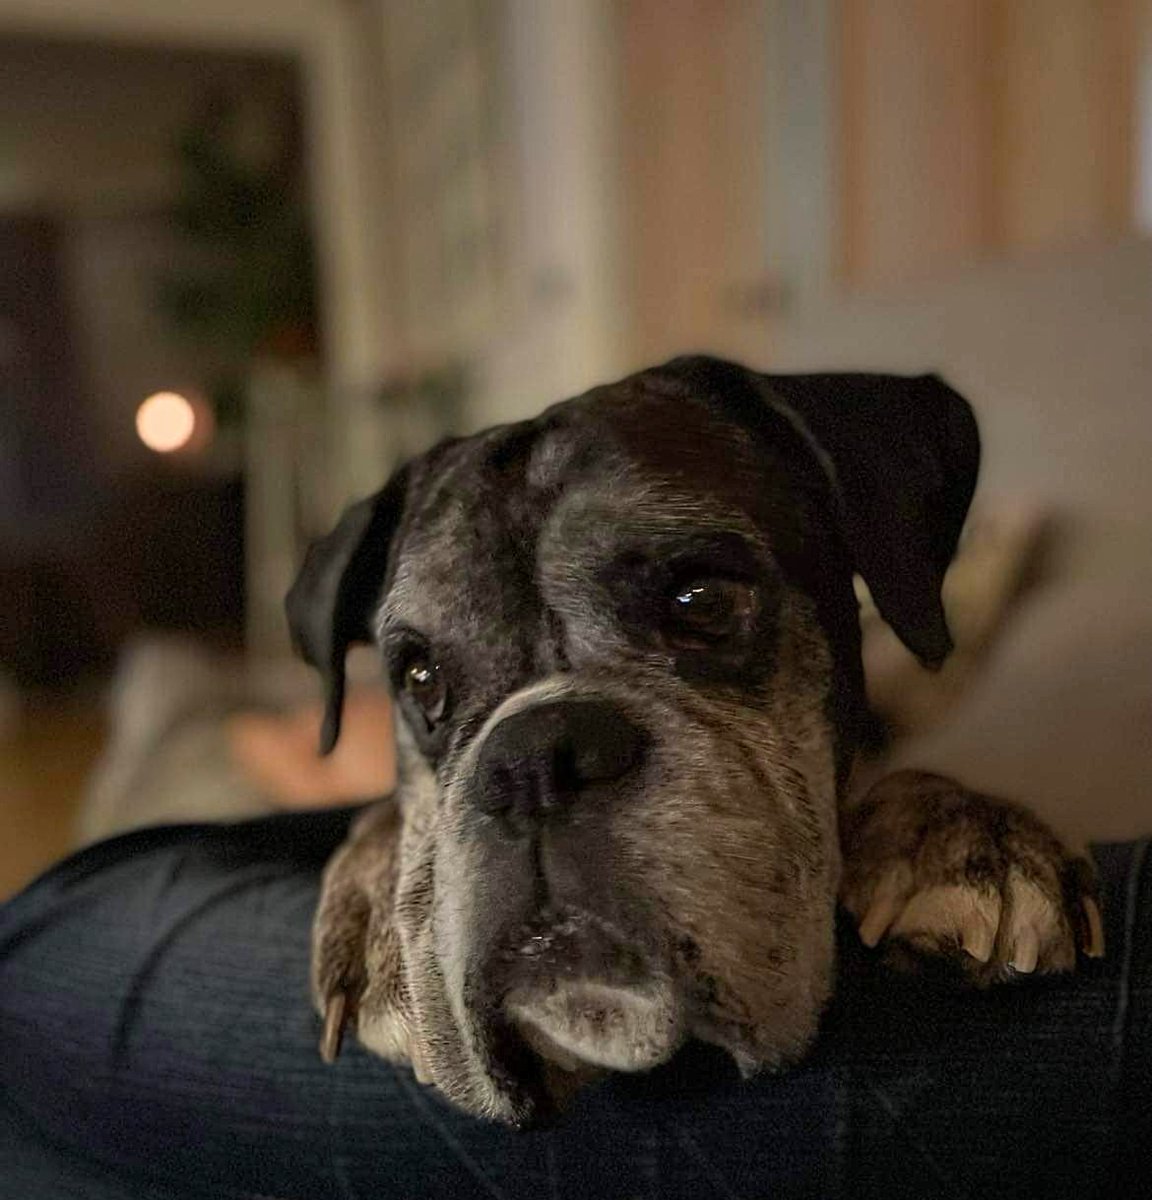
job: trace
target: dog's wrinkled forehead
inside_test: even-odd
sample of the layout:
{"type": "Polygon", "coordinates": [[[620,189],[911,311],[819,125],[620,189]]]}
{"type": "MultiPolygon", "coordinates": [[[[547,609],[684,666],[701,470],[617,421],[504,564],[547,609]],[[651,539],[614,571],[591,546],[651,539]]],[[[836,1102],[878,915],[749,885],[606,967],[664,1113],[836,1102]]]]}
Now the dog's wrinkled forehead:
{"type": "Polygon", "coordinates": [[[482,637],[494,618],[504,616],[510,623],[522,620],[533,599],[534,577],[531,549],[538,535],[541,497],[525,481],[525,465],[535,437],[525,430],[503,430],[454,443],[429,461],[415,464],[407,520],[393,552],[394,569],[381,617],[385,623],[403,621],[432,636],[442,627],[469,642],[482,637]]]}
{"type": "Polygon", "coordinates": [[[567,401],[535,421],[504,427],[453,443],[419,465],[410,492],[409,515],[395,551],[393,573],[379,617],[380,626],[408,624],[433,637],[439,632],[477,647],[506,637],[507,629],[534,630],[547,642],[550,593],[574,575],[588,575],[628,544],[666,545],[715,530],[761,545],[765,538],[764,515],[774,499],[784,526],[778,536],[788,540],[787,517],[797,518],[797,505],[783,502],[794,481],[781,470],[775,487],[765,485],[764,471],[741,428],[661,390],[657,382],[633,379],[567,401]]]}

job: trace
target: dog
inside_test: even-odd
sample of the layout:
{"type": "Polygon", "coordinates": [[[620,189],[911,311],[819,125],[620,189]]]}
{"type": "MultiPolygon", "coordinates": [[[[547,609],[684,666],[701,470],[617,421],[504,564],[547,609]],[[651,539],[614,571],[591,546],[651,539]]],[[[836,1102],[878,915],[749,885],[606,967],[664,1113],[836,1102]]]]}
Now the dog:
{"type": "Polygon", "coordinates": [[[286,605],[296,648],[326,682],[325,752],[339,736],[346,650],[355,642],[378,645],[397,705],[401,781],[394,796],[365,809],[326,870],[313,933],[313,998],[324,1020],[320,1051],[331,1061],[347,1024],[370,1051],[403,1062],[465,1110],[522,1127],[553,1113],[574,1088],[603,1071],[644,1071],[667,1061],[688,1038],[722,1047],[745,1075],[794,1063],[811,1044],[833,984],[836,902],[856,920],[862,940],[902,963],[942,961],[975,985],[1074,968],[1078,955],[1104,951],[1090,865],[1027,810],[918,771],[892,774],[855,800],[850,775],[867,723],[854,575],[863,577],[883,618],[925,666],[939,666],[952,646],[939,593],[975,488],[981,448],[971,406],[937,376],[767,375],[699,355],[677,359],[553,406],[535,419],[444,442],[400,468],[378,494],[348,509],[333,532],[310,547],[286,605]]]}

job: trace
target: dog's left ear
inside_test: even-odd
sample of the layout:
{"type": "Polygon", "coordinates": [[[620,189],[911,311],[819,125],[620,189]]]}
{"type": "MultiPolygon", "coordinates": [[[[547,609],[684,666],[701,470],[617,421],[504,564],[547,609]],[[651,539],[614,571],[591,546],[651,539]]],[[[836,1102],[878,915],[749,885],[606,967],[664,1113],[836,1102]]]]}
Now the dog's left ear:
{"type": "Polygon", "coordinates": [[[721,400],[725,411],[750,429],[763,428],[769,436],[779,436],[779,419],[785,420],[819,463],[831,485],[841,530],[854,568],[864,579],[882,617],[925,666],[938,667],[953,648],[941,600],[941,584],[955,549],[975,489],[980,457],[979,431],[970,404],[936,375],[912,376],[868,374],[764,375],[713,359],[695,358],[668,364],[721,400]]]}
{"type": "Polygon", "coordinates": [[[823,455],[840,511],[840,520],[855,569],[867,583],[880,614],[926,667],[938,668],[953,648],[941,598],[943,578],[954,554],[977,482],[980,454],[979,432],[970,404],[936,375],[830,374],[761,376],[773,400],[786,417],[793,416],[823,455]]]}
{"type": "Polygon", "coordinates": [[[372,641],[371,617],[384,584],[390,547],[402,514],[408,482],[408,468],[403,466],[380,492],[346,509],[333,531],[309,545],[302,567],[286,598],[286,613],[294,646],[303,659],[319,671],[325,686],[325,711],[320,740],[320,753],[328,754],[339,738],[345,687],[345,657],[352,644],[372,641]]]}

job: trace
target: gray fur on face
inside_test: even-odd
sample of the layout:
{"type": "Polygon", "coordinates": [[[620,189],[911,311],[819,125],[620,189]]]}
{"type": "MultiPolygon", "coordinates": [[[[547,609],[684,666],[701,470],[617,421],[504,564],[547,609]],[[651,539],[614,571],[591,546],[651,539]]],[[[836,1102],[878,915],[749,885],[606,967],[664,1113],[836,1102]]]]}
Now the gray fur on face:
{"type": "MultiPolygon", "coordinates": [[[[772,536],[747,508],[631,455],[609,425],[595,424],[602,445],[582,451],[568,428],[533,437],[515,429],[457,445],[414,505],[413,530],[396,549],[394,574],[375,621],[385,653],[416,631],[447,672],[454,705],[451,735],[430,764],[410,729],[403,736],[404,865],[396,909],[413,997],[434,1078],[451,1097],[493,1116],[514,1117],[507,1044],[516,1038],[564,1065],[640,1070],[664,1060],[690,1035],[727,1048],[744,1071],[791,1061],[807,1046],[830,988],[834,905],[839,866],[835,829],[836,763],[828,705],[833,658],[810,600],[784,578],[770,548],[772,536]],[[649,747],[641,773],[546,825],[531,840],[508,840],[477,810],[474,794],[478,758],[491,732],[512,715],[547,701],[606,699],[646,732],[649,747]],[[621,594],[648,586],[644,571],[689,547],[704,574],[716,538],[738,544],[757,569],[764,628],[751,652],[771,661],[741,664],[741,680],[686,678],[671,655],[621,621],[621,594]],[[556,962],[526,953],[551,938],[562,941],[556,962]]],[[[724,431],[716,431],[715,455],[731,453],[724,431]]]]}

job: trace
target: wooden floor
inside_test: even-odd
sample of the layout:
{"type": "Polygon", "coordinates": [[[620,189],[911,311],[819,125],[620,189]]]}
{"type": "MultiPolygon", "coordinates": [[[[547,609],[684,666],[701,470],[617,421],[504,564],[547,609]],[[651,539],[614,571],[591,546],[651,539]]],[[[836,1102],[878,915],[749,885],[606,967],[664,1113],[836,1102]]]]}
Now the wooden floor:
{"type": "Polygon", "coordinates": [[[12,714],[0,734],[0,900],[11,895],[43,869],[67,853],[73,845],[73,825],[88,774],[101,748],[104,733],[99,705],[93,701],[70,699],[34,700],[21,712],[12,714]]]}

